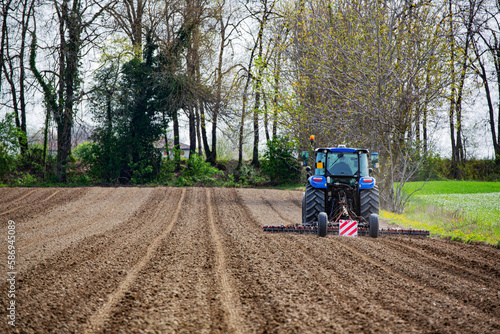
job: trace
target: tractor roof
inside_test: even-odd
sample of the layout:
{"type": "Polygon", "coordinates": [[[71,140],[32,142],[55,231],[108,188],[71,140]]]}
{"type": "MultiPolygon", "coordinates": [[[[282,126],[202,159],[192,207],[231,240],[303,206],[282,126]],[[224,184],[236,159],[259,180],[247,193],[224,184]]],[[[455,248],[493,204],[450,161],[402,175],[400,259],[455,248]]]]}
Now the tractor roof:
{"type": "Polygon", "coordinates": [[[368,153],[370,152],[366,149],[344,148],[346,147],[336,147],[334,148],[319,148],[315,149],[315,152],[325,151],[329,151],[330,153],[341,152],[346,152],[353,153],[357,152],[362,153],[368,153]]]}

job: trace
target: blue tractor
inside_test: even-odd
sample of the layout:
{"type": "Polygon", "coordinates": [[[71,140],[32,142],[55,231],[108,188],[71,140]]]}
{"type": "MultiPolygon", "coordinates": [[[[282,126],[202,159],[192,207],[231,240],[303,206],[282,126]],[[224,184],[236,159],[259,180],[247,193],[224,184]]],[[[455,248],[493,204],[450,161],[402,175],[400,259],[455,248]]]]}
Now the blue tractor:
{"type": "Polygon", "coordinates": [[[340,222],[346,221],[356,221],[359,231],[363,231],[375,238],[379,236],[379,192],[375,178],[371,176],[373,169],[369,167],[369,159],[375,168],[378,163],[378,153],[372,153],[370,158],[368,149],[354,149],[342,145],[334,148],[315,148],[315,169],[312,175],[310,166],[306,167],[308,178],[302,204],[302,227],[316,229],[319,236],[323,237],[327,235],[328,230],[338,231],[340,222]]]}

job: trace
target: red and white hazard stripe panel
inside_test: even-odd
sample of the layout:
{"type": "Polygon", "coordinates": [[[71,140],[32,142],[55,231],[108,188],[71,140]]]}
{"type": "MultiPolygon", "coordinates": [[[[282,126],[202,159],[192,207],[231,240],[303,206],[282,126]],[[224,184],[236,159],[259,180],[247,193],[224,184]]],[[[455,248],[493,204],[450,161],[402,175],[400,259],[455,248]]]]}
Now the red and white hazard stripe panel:
{"type": "Polygon", "coordinates": [[[357,237],[358,235],[358,222],[354,220],[340,220],[339,223],[339,235],[342,236],[346,236],[357,237]]]}

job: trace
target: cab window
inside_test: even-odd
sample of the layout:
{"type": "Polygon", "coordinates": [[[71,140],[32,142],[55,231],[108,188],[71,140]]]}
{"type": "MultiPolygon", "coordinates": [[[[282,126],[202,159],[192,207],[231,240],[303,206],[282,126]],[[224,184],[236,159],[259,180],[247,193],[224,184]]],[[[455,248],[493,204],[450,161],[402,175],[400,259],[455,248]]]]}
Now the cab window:
{"type": "Polygon", "coordinates": [[[369,175],[368,162],[368,158],[366,153],[361,153],[359,156],[360,175],[362,177],[368,177],[369,175]]]}
{"type": "Polygon", "coordinates": [[[326,154],[322,152],[318,152],[316,156],[315,175],[321,176],[325,175],[325,168],[326,158],[326,154]]]}
{"type": "Polygon", "coordinates": [[[328,170],[331,175],[346,176],[353,176],[357,172],[358,166],[358,157],[356,153],[344,152],[338,153],[330,153],[328,156],[328,160],[327,164],[328,166],[328,170]]]}

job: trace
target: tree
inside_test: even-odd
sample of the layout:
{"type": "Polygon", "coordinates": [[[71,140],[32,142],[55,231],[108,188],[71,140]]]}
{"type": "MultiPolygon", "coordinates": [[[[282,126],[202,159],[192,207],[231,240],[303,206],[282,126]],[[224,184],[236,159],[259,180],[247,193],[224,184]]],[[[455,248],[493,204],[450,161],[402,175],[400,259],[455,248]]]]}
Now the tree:
{"type": "Polygon", "coordinates": [[[114,153],[120,150],[115,137],[116,131],[116,116],[119,106],[119,101],[118,96],[119,92],[120,66],[120,62],[116,60],[112,62],[108,62],[94,74],[95,82],[90,96],[90,109],[94,116],[93,120],[99,124],[94,131],[93,138],[96,144],[94,148],[96,159],[93,163],[91,171],[98,179],[112,183],[119,179],[120,171],[120,160],[118,154],[114,153]]]}
{"type": "Polygon", "coordinates": [[[93,92],[93,107],[95,118],[100,124],[95,133],[94,138],[97,144],[94,171],[97,176],[105,182],[136,183],[142,183],[154,180],[159,171],[161,158],[160,153],[154,145],[159,139],[162,133],[162,125],[157,103],[159,92],[156,74],[159,68],[158,57],[154,55],[155,47],[149,38],[144,51],[144,60],[136,56],[121,66],[121,72],[117,72],[117,64],[111,64],[96,73],[98,84],[93,92]]]}
{"type": "MultiPolygon", "coordinates": [[[[500,4],[497,0],[493,5],[487,6],[485,2],[481,8],[484,19],[475,21],[474,24],[477,33],[472,41],[472,46],[475,56],[475,61],[471,64],[475,72],[481,79],[485,93],[485,97],[488,108],[488,120],[496,162],[500,164],[500,103],[497,104],[496,116],[495,117],[494,94],[491,87],[492,83],[496,84],[498,90],[497,94],[500,93],[500,22],[498,18],[500,14],[500,4]],[[489,70],[491,59],[493,64],[493,71],[489,70]]],[[[500,96],[496,98],[500,101],[500,96]]]]}
{"type": "Polygon", "coordinates": [[[0,120],[0,180],[14,168],[15,156],[19,148],[19,141],[18,143],[19,131],[15,125],[14,118],[14,113],[7,113],[4,119],[0,120]]]}
{"type": "MultiPolygon", "coordinates": [[[[200,36],[200,26],[205,9],[203,1],[193,0],[187,0],[183,15],[184,17],[184,22],[193,25],[192,34],[187,42],[186,53],[186,73],[190,83],[194,86],[198,84],[197,70],[199,69],[199,58],[200,36]]],[[[187,114],[189,122],[190,154],[190,158],[195,153],[197,140],[197,99],[190,99],[190,102],[186,104],[187,114]]],[[[190,92],[195,92],[194,87],[190,87],[190,92]]]]}
{"type": "Polygon", "coordinates": [[[16,126],[19,128],[19,142],[22,154],[24,154],[28,148],[27,135],[26,108],[27,104],[26,99],[27,88],[26,69],[26,57],[29,46],[28,41],[28,30],[33,21],[35,0],[23,0],[21,1],[7,1],[3,6],[2,42],[1,49],[1,70],[9,86],[11,98],[10,105],[14,113],[16,126]],[[12,11],[10,7],[16,8],[12,11]],[[9,15],[10,11],[12,15],[9,15]]]}
{"type": "Polygon", "coordinates": [[[254,62],[255,52],[259,44],[255,43],[252,49],[249,59],[248,66],[245,68],[243,68],[245,80],[245,82],[242,94],[242,106],[239,126],[238,133],[238,164],[236,169],[239,170],[242,165],[243,155],[244,133],[245,117],[246,119],[247,113],[248,93],[250,84],[252,79],[252,66],[254,62]]]}
{"type": "Polygon", "coordinates": [[[274,1],[262,0],[260,1],[261,7],[256,10],[247,7],[247,8],[258,24],[258,32],[256,37],[254,37],[255,44],[257,47],[257,52],[255,60],[258,66],[256,66],[256,71],[253,75],[252,78],[254,82],[254,98],[255,96],[253,112],[253,129],[254,137],[253,144],[252,165],[257,167],[260,165],[259,160],[259,148],[260,136],[259,132],[260,128],[259,123],[259,119],[261,99],[261,95],[263,95],[263,88],[262,83],[266,61],[264,53],[264,32],[269,20],[271,19],[276,2],[274,1]]]}
{"type": "Polygon", "coordinates": [[[42,89],[45,100],[52,112],[57,128],[57,177],[59,182],[67,182],[67,166],[71,153],[71,139],[74,120],[74,109],[82,96],[80,88],[80,71],[82,52],[88,43],[91,43],[95,33],[93,25],[96,20],[109,5],[96,2],[84,3],[80,0],[62,0],[53,2],[54,10],[56,14],[59,41],[55,48],[57,59],[57,71],[52,78],[58,78],[55,87],[51,84],[51,79],[43,76],[37,67],[36,58],[36,36],[34,31],[30,60],[30,67],[42,89]]]}
{"type": "Polygon", "coordinates": [[[115,25],[127,35],[131,42],[134,54],[139,57],[142,55],[143,35],[143,19],[146,7],[148,4],[148,0],[126,0],[124,1],[116,2],[116,5],[107,7],[107,11],[110,13],[114,20],[115,25]]]}
{"type": "Polygon", "coordinates": [[[320,1],[307,7],[297,3],[298,14],[291,12],[288,20],[294,41],[287,52],[293,67],[291,86],[295,88],[298,101],[295,113],[297,132],[302,138],[308,138],[309,134],[317,134],[318,145],[328,146],[337,143],[344,143],[350,146],[366,147],[381,153],[381,159],[384,163],[379,183],[382,200],[388,209],[399,212],[404,208],[405,200],[401,189],[422,164],[424,155],[421,140],[415,140],[415,124],[420,121],[421,101],[425,100],[428,108],[441,103],[442,96],[448,77],[438,64],[442,64],[439,54],[447,47],[443,42],[444,28],[440,11],[425,3],[369,1],[361,4],[344,1],[328,6],[320,1]],[[394,190],[396,181],[400,187],[394,190]]]}
{"type": "Polygon", "coordinates": [[[264,154],[264,159],[261,166],[261,171],[264,175],[268,175],[273,183],[280,184],[298,182],[301,176],[301,172],[294,142],[290,138],[275,136],[267,142],[267,148],[264,154]]]}
{"type": "Polygon", "coordinates": [[[152,51],[146,49],[147,55],[145,62],[141,62],[137,57],[124,65],[122,69],[122,80],[119,99],[120,103],[119,113],[119,121],[117,125],[118,140],[122,145],[123,154],[120,175],[120,180],[127,182],[131,181],[140,183],[153,180],[159,172],[161,156],[153,144],[159,140],[162,130],[154,105],[155,85],[153,81],[153,64],[152,51]]]}
{"type": "Polygon", "coordinates": [[[474,22],[477,18],[478,11],[482,6],[482,0],[471,0],[467,3],[460,4],[456,4],[457,9],[454,10],[453,2],[448,0],[449,41],[450,65],[450,73],[451,77],[450,88],[450,100],[449,121],[452,152],[452,169],[451,173],[454,178],[460,178],[458,165],[464,162],[463,123],[464,119],[463,114],[463,103],[465,92],[465,83],[468,76],[471,44],[475,34],[474,22]],[[458,65],[458,74],[456,69],[458,65]]]}
{"type": "MultiPolygon", "coordinates": [[[[215,165],[217,160],[218,134],[224,126],[225,116],[231,113],[231,96],[234,92],[235,86],[232,77],[233,70],[241,66],[234,58],[234,40],[238,38],[240,25],[243,19],[240,15],[240,9],[233,2],[225,1],[216,1],[210,10],[206,20],[205,29],[203,34],[204,38],[199,43],[205,43],[207,48],[203,51],[207,55],[205,61],[210,61],[206,70],[204,84],[211,88],[211,93],[200,97],[199,101],[201,138],[207,162],[215,165]],[[211,122],[211,133],[207,130],[211,122]]],[[[201,86],[202,74],[200,70],[201,61],[198,61],[198,86],[201,86]]]]}
{"type": "Polygon", "coordinates": [[[195,99],[197,89],[202,87],[196,87],[196,78],[187,76],[181,69],[181,63],[180,61],[182,53],[188,46],[198,22],[190,20],[182,25],[177,32],[175,39],[167,43],[164,42],[163,47],[160,47],[159,62],[159,75],[160,89],[162,93],[159,104],[166,107],[170,116],[173,121],[174,143],[174,159],[176,162],[176,170],[180,170],[180,152],[179,109],[187,109],[188,106],[192,106],[195,99]]]}

